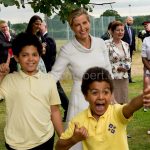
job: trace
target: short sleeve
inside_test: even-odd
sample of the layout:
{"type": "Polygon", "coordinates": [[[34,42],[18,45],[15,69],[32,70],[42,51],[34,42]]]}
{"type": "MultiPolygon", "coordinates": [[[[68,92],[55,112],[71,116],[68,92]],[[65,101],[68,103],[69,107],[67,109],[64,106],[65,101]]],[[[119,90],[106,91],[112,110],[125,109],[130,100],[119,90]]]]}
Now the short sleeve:
{"type": "Polygon", "coordinates": [[[146,40],[147,42],[146,38],[145,38],[142,44],[142,50],[141,55],[142,57],[147,58],[146,51],[147,48],[147,44],[146,40]]]}
{"type": "Polygon", "coordinates": [[[50,95],[50,105],[57,105],[61,104],[60,98],[58,92],[56,85],[56,83],[50,75],[51,90],[50,95]]]}
{"type": "Polygon", "coordinates": [[[127,104],[122,105],[118,104],[119,105],[115,105],[114,110],[115,108],[116,117],[119,121],[120,122],[123,124],[128,124],[129,121],[130,123],[130,121],[132,117],[131,117],[128,119],[124,117],[123,112],[123,107],[127,104]]]}

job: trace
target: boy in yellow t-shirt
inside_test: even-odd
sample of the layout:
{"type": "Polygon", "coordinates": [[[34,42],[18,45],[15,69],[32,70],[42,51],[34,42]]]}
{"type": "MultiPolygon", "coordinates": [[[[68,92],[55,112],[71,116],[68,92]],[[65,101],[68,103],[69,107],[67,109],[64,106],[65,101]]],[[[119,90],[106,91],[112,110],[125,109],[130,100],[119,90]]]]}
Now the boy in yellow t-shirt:
{"type": "Polygon", "coordinates": [[[61,135],[60,139],[56,142],[56,150],[67,150],[80,141],[82,141],[83,150],[109,150],[107,149],[116,150],[128,150],[128,147],[126,129],[127,125],[134,112],[141,108],[144,105],[150,107],[150,88],[147,88],[144,93],[138,96],[132,100],[127,104],[123,105],[118,104],[110,105],[113,89],[112,79],[108,71],[102,68],[94,67],[87,70],[85,74],[83,75],[81,88],[83,95],[84,93],[85,98],[89,103],[89,108],[83,111],[73,118],[65,132],[61,135]]]}
{"type": "Polygon", "coordinates": [[[11,73],[5,76],[5,75],[9,69],[9,65],[10,57],[8,57],[7,62],[0,65],[0,99],[5,99],[6,103],[6,125],[4,131],[5,138],[6,142],[5,145],[8,150],[25,150],[29,149],[44,150],[48,150],[53,149],[54,139],[54,127],[57,132],[59,137],[63,130],[61,118],[61,114],[59,110],[60,100],[57,90],[55,81],[53,79],[49,74],[42,73],[41,71],[37,70],[37,66],[39,62],[42,51],[42,46],[40,42],[36,36],[26,33],[19,33],[12,43],[12,48],[15,60],[20,64],[21,68],[18,72],[11,73]]]}

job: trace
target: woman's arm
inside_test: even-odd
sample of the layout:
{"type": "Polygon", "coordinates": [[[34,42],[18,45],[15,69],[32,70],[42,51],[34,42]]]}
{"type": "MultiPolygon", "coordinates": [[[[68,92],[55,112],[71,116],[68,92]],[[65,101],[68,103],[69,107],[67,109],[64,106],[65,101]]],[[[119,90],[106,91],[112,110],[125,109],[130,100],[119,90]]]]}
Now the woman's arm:
{"type": "Polygon", "coordinates": [[[61,51],[57,58],[56,59],[56,60],[52,68],[51,72],[49,72],[53,77],[54,78],[56,82],[61,78],[68,64],[69,64],[68,55],[66,54],[65,53],[62,49],[61,51]]]}

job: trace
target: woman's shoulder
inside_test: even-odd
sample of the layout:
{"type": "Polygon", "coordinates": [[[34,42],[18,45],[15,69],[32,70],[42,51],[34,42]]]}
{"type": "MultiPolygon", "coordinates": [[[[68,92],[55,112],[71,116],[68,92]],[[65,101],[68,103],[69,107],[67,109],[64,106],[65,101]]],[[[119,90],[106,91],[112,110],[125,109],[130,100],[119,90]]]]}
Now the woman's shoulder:
{"type": "Polygon", "coordinates": [[[91,36],[91,39],[95,42],[105,43],[103,39],[99,37],[97,37],[91,36]]]}
{"type": "Polygon", "coordinates": [[[129,44],[126,42],[122,40],[121,39],[122,45],[123,45],[127,47],[129,47],[129,44]]]}
{"type": "Polygon", "coordinates": [[[112,43],[112,38],[110,39],[105,40],[105,43],[112,43]]]}
{"type": "Polygon", "coordinates": [[[60,48],[60,52],[63,53],[71,55],[69,54],[73,53],[73,47],[74,49],[72,42],[74,41],[72,40],[71,40],[65,44],[60,48]]]}
{"type": "Polygon", "coordinates": [[[104,40],[98,37],[95,37],[91,36],[92,44],[93,47],[95,47],[105,50],[106,49],[106,45],[104,40]]]}

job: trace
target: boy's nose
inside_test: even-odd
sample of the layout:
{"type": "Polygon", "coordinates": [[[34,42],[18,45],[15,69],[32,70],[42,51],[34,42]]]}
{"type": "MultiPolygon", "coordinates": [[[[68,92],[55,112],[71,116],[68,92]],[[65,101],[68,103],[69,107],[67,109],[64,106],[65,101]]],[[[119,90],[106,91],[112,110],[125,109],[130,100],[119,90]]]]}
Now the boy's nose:
{"type": "Polygon", "coordinates": [[[99,99],[103,99],[104,97],[104,96],[103,92],[99,92],[98,97],[99,99]]]}
{"type": "Polygon", "coordinates": [[[33,56],[29,56],[28,58],[31,62],[33,60],[33,56]]]}

